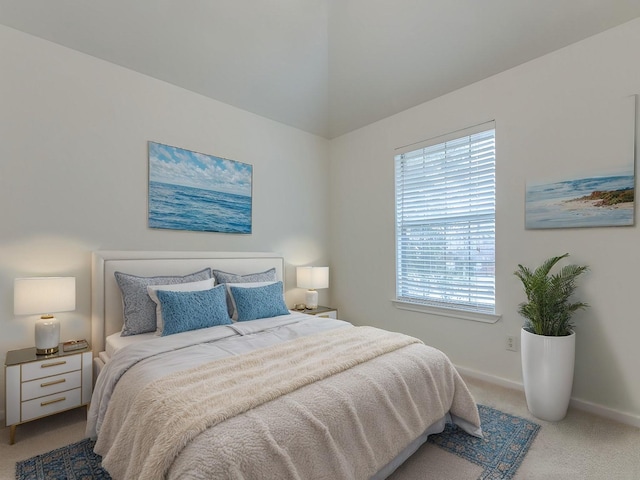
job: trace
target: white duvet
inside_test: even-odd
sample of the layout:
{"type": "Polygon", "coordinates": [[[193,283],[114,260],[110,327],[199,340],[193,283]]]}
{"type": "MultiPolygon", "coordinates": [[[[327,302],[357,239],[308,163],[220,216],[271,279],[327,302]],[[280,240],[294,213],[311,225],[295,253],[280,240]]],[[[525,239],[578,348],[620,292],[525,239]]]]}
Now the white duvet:
{"type": "MultiPolygon", "coordinates": [[[[386,465],[414,439],[449,413],[472,433],[479,434],[479,420],[475,403],[455,369],[441,352],[421,344],[411,344],[363,363],[239,414],[197,434],[185,445],[180,445],[163,474],[170,478],[369,478],[386,465]]],[[[119,466],[137,462],[135,455],[125,459],[127,451],[153,447],[153,435],[145,435],[147,425],[132,416],[136,408],[140,409],[141,392],[168,378],[180,379],[189,372],[199,372],[214,360],[238,355],[241,361],[249,351],[279,351],[278,344],[319,332],[354,327],[343,321],[293,314],[275,318],[239,323],[160,338],[120,349],[105,366],[97,380],[88,420],[87,435],[98,438],[96,451],[108,460],[106,468],[116,478],[137,478],[119,466]]],[[[185,398],[176,390],[176,400],[168,403],[183,405],[174,413],[184,415],[202,404],[189,405],[190,397],[196,402],[208,401],[206,391],[197,399],[197,389],[185,398]]],[[[203,389],[214,391],[219,388],[214,377],[203,389]]],[[[159,414],[171,420],[174,416],[169,410],[159,414]]],[[[225,372],[226,376],[233,378],[233,372],[225,372]]]]}
{"type": "Polygon", "coordinates": [[[121,376],[131,368],[136,367],[133,373],[142,385],[174,372],[197,366],[205,362],[230,356],[244,354],[256,349],[270,346],[288,340],[336,328],[352,327],[350,323],[333,319],[321,319],[298,313],[287,315],[202,329],[164,337],[156,336],[151,340],[127,345],[121,348],[113,355],[102,369],[96,381],[89,412],[86,432],[88,437],[96,439],[114,388],[121,376]]]}

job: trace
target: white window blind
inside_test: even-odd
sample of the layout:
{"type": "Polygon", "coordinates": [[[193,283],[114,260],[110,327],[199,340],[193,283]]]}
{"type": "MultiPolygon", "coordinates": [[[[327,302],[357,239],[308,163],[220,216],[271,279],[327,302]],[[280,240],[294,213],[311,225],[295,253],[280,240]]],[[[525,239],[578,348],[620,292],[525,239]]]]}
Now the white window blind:
{"type": "Polygon", "coordinates": [[[492,123],[482,125],[483,130],[479,132],[459,134],[453,139],[399,154],[395,158],[396,208],[396,299],[400,301],[491,314],[495,313],[495,130],[492,123]]]}

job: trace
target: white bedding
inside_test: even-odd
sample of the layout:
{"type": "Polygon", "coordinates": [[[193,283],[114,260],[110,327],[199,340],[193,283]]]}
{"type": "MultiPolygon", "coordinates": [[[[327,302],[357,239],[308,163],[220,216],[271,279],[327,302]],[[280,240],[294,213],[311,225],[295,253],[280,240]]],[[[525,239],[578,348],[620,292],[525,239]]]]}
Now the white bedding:
{"type": "Polygon", "coordinates": [[[133,344],[158,338],[155,332],[151,332],[142,334],[126,336],[121,336],[121,332],[117,332],[107,337],[105,343],[105,351],[107,359],[112,357],[115,353],[117,351],[126,346],[133,344]]]}
{"type": "Polygon", "coordinates": [[[119,338],[125,339],[121,347],[111,356],[97,379],[88,416],[87,435],[94,439],[97,435],[113,389],[122,375],[131,367],[131,356],[135,357],[134,365],[142,361],[144,368],[135,368],[141,385],[168,374],[232,355],[238,355],[296,338],[318,332],[352,325],[341,320],[329,319],[322,321],[315,317],[298,313],[287,315],[202,329],[163,337],[157,336],[153,333],[119,338]],[[151,336],[141,341],[127,339],[149,335],[151,336]],[[167,351],[162,356],[153,354],[159,351],[167,351]]]}
{"type": "MultiPolygon", "coordinates": [[[[239,355],[318,332],[347,327],[352,328],[352,324],[332,319],[321,319],[297,313],[278,317],[215,327],[163,337],[153,335],[153,341],[135,341],[127,345],[121,345],[106,364],[97,380],[88,418],[87,433],[90,437],[99,437],[103,420],[107,412],[111,395],[117,392],[118,383],[121,377],[135,390],[170,374],[199,366],[216,359],[239,355]]],[[[427,397],[436,397],[433,416],[418,432],[398,447],[398,453],[415,438],[421,436],[423,431],[441,431],[443,420],[452,409],[454,420],[469,432],[477,435],[481,434],[474,403],[467,389],[445,356],[435,350],[438,375],[426,370],[417,377],[435,378],[441,385],[450,384],[447,388],[425,389],[427,385],[422,385],[413,391],[413,397],[423,409],[427,397]],[[459,411],[475,410],[474,414],[465,413],[466,420],[455,416],[456,407],[459,411]]],[[[210,445],[216,437],[207,432],[202,434],[200,442],[195,442],[193,448],[187,448],[172,470],[172,475],[178,478],[189,472],[194,463],[215,452],[201,450],[198,445],[210,445]]],[[[366,377],[384,368],[382,362],[378,367],[372,366],[359,369],[362,383],[360,391],[364,393],[374,377],[366,377]]],[[[389,402],[386,409],[405,401],[395,386],[389,394],[389,402]]],[[[221,432],[235,424],[248,421],[250,416],[242,415],[241,418],[229,420],[218,427],[221,432]]],[[[387,377],[391,382],[402,381],[404,374],[399,372],[387,377]]],[[[272,428],[276,428],[283,418],[280,411],[272,428]]],[[[270,403],[254,411],[269,411],[272,407],[270,403]]],[[[304,388],[292,398],[304,396],[304,388]]],[[[109,446],[99,439],[98,443],[108,450],[109,446]]],[[[318,409],[313,418],[318,418],[323,414],[318,409]]],[[[393,425],[385,426],[385,432],[393,430],[393,425]]],[[[394,470],[388,468],[381,479],[394,470]]],[[[207,463],[220,463],[211,457],[207,463]]],[[[420,443],[415,443],[411,448],[415,450],[420,443]]],[[[363,408],[356,405],[350,408],[363,408]]],[[[407,390],[414,388],[408,385],[407,390]]]]}

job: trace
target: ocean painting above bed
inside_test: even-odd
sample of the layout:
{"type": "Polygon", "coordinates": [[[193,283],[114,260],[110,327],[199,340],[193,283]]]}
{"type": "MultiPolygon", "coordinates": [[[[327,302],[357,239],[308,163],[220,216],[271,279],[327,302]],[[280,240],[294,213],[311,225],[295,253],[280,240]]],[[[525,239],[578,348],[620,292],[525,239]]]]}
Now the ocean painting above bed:
{"type": "Polygon", "coordinates": [[[197,231],[249,234],[252,232],[252,165],[205,154],[195,152],[150,141],[148,145],[149,151],[149,178],[148,223],[150,228],[197,231]]]}

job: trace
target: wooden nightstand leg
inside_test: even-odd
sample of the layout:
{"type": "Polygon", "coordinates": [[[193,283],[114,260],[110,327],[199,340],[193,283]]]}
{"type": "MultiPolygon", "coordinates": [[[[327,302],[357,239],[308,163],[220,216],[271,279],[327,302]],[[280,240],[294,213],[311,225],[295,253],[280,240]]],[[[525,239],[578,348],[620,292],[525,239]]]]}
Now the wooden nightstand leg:
{"type": "Polygon", "coordinates": [[[16,426],[15,424],[10,426],[9,444],[12,445],[15,443],[15,433],[17,425],[16,426]]]}

